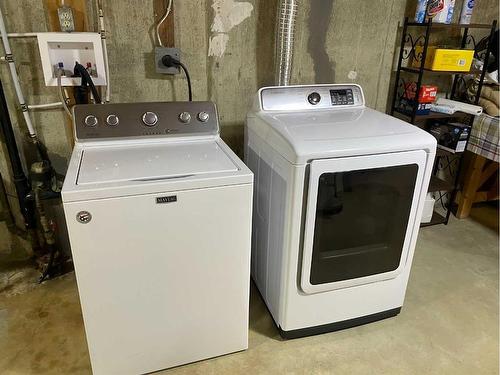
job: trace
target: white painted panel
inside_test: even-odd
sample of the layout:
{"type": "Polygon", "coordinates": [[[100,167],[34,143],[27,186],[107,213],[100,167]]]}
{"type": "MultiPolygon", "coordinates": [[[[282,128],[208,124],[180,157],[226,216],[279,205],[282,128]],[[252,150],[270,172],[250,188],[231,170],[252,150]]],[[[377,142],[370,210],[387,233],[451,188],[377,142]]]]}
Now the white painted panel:
{"type": "Polygon", "coordinates": [[[65,209],[92,366],[94,374],[135,374],[149,372],[245,349],[247,348],[252,190],[252,184],[215,188],[66,203],[65,209]],[[86,224],[77,223],[76,214],[83,210],[90,212],[93,218],[86,224]],[[156,197],[165,196],[177,196],[176,203],[156,204],[156,197]]]}

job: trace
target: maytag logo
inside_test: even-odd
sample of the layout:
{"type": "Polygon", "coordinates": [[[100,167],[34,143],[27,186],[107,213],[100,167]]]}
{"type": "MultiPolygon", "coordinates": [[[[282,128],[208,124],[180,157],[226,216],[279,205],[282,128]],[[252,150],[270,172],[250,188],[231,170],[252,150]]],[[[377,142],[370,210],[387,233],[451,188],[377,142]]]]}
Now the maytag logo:
{"type": "Polygon", "coordinates": [[[159,204],[169,203],[176,202],[177,200],[177,196],[173,195],[175,196],[170,196],[156,197],[156,203],[159,204]]]}

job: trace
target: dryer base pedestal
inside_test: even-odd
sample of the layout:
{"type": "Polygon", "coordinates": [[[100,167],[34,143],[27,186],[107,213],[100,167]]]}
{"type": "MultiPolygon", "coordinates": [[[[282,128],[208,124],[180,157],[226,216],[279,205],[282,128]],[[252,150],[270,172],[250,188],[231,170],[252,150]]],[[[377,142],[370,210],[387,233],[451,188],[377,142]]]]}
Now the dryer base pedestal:
{"type": "Polygon", "coordinates": [[[278,330],[282,339],[292,339],[321,334],[325,333],[354,327],[396,316],[400,313],[401,307],[392,309],[369,315],[337,322],[311,327],[288,331],[284,331],[278,325],[278,330]]]}

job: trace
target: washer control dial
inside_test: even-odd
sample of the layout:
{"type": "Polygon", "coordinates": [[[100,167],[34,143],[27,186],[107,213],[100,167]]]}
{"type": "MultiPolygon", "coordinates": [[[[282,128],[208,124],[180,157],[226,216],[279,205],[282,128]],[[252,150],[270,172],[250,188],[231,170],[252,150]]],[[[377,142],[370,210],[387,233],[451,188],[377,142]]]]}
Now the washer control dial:
{"type": "Polygon", "coordinates": [[[93,127],[97,126],[98,122],[98,120],[96,116],[92,115],[87,115],[84,120],[84,124],[89,127],[93,127]]]}
{"type": "Polygon", "coordinates": [[[197,117],[199,121],[204,123],[208,121],[210,116],[209,115],[207,112],[203,111],[198,113],[197,117]]]}
{"type": "Polygon", "coordinates": [[[142,117],[143,124],[149,127],[151,127],[156,125],[158,121],[158,117],[156,113],[152,112],[145,112],[142,117]]]}
{"type": "Polygon", "coordinates": [[[319,93],[315,92],[312,93],[308,95],[308,99],[309,103],[313,105],[317,105],[321,100],[321,97],[319,93]]]}
{"type": "Polygon", "coordinates": [[[107,116],[106,121],[107,125],[112,126],[117,126],[119,124],[119,120],[118,116],[114,114],[111,114],[107,116]]]}
{"type": "Polygon", "coordinates": [[[191,117],[190,113],[185,111],[185,112],[180,113],[179,118],[179,120],[183,123],[188,124],[190,122],[191,118],[191,117]]]}

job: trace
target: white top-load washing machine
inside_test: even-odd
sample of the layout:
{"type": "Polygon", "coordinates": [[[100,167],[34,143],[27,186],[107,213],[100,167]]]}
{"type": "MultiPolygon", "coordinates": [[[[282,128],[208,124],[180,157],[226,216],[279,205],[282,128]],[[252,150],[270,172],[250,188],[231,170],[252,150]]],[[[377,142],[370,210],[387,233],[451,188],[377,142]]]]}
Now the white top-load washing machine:
{"type": "Polygon", "coordinates": [[[403,303],[423,207],[436,150],[436,141],[430,134],[412,125],[366,107],[362,88],[356,84],[268,87],[258,91],[253,110],[247,116],[245,151],[246,162],[255,175],[252,251],[252,276],[283,337],[292,338],[354,326],[398,314],[403,303]]]}
{"type": "Polygon", "coordinates": [[[73,113],[77,140],[62,191],[63,200],[92,367],[94,374],[136,374],[150,372],[232,352],[247,349],[248,327],[251,222],[253,174],[220,138],[217,112],[214,104],[209,102],[179,102],[174,103],[143,103],[76,106],[73,113]]]}

